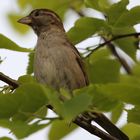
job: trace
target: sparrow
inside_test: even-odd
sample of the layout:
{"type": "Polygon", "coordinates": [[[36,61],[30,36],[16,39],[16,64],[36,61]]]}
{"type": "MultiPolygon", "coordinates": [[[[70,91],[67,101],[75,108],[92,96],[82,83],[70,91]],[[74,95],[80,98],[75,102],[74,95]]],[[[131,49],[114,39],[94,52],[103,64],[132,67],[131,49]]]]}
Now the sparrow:
{"type": "MultiPolygon", "coordinates": [[[[87,74],[85,70],[84,64],[79,52],[78,51],[74,45],[70,42],[64,29],[63,24],[59,16],[54,12],[48,9],[34,9],[28,16],[21,18],[18,22],[29,26],[33,29],[36,34],[38,38],[37,43],[35,50],[34,67],[34,74],[37,81],[43,84],[48,85],[52,87],[57,90],[64,88],[70,91],[73,91],[74,89],[78,89],[86,86],[89,85],[89,82],[87,74]]],[[[109,133],[120,140],[128,140],[128,137],[113,124],[104,114],[100,113],[94,113],[95,117],[91,118],[96,122],[102,127],[109,133]]]]}

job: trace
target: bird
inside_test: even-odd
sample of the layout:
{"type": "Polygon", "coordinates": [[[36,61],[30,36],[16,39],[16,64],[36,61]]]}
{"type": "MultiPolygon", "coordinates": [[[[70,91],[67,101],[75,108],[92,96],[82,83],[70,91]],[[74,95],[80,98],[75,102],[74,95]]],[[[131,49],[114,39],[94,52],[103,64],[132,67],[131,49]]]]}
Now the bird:
{"type": "MultiPolygon", "coordinates": [[[[37,44],[35,49],[34,64],[34,75],[38,82],[43,84],[48,85],[55,89],[59,91],[62,87],[63,88],[70,91],[88,86],[89,82],[87,74],[82,57],[81,58],[80,54],[76,48],[71,42],[68,38],[61,19],[54,11],[47,9],[35,9],[28,15],[18,20],[18,22],[29,26],[33,29],[38,38],[37,40],[37,44]]],[[[91,116],[88,117],[98,124],[103,128],[111,135],[119,139],[120,140],[128,140],[129,138],[118,128],[107,118],[104,114],[95,112],[94,115],[95,117],[91,118],[91,116]]],[[[87,112],[85,116],[89,115],[88,114],[87,112]]]]}

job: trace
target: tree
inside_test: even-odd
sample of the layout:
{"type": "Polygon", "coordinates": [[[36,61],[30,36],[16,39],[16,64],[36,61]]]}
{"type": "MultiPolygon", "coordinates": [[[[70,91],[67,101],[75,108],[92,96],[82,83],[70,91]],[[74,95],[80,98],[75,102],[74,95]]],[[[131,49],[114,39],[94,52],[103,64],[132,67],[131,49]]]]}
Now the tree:
{"type": "MultiPolygon", "coordinates": [[[[6,49],[21,52],[25,52],[29,53],[29,60],[26,75],[21,75],[16,82],[4,74],[0,72],[0,79],[9,85],[8,86],[4,86],[1,91],[0,98],[0,126],[7,128],[19,139],[24,138],[41,129],[51,125],[49,136],[50,140],[60,139],[78,127],[71,122],[77,115],[84,111],[89,110],[89,106],[92,106],[93,110],[99,112],[110,112],[112,122],[116,123],[119,119],[123,111],[127,111],[127,122],[121,129],[128,135],[131,140],[138,140],[140,137],[139,133],[140,129],[139,122],[140,124],[139,116],[140,104],[139,100],[140,96],[140,65],[137,59],[136,54],[139,49],[139,37],[140,33],[135,30],[134,25],[139,24],[140,22],[140,5],[128,10],[127,7],[129,0],[122,0],[116,3],[110,2],[107,0],[75,0],[77,1],[69,0],[57,0],[59,1],[52,0],[48,2],[44,0],[38,1],[30,1],[18,0],[18,4],[20,8],[20,12],[15,14],[16,13],[9,14],[9,18],[15,29],[23,33],[27,33],[28,29],[16,23],[17,19],[18,19],[28,12],[28,6],[32,9],[45,7],[56,11],[64,20],[64,16],[69,9],[70,9],[80,17],[75,23],[75,24],[67,33],[70,40],[75,44],[77,44],[91,37],[93,42],[96,35],[101,41],[98,45],[86,46],[81,53],[85,62],[91,83],[88,87],[74,91],[74,97],[62,103],[58,98],[55,90],[43,86],[37,83],[32,75],[33,71],[33,62],[34,50],[21,47],[0,33],[0,49],[6,49]],[[48,118],[46,104],[48,103],[52,103],[58,117],[48,118]],[[88,17],[87,8],[98,11],[102,15],[100,19],[97,17],[88,17]],[[126,106],[129,104],[134,106],[128,110],[126,106]],[[43,120],[47,120],[47,123],[41,124],[43,120]],[[68,128],[67,123],[72,123],[68,128]],[[130,64],[131,60],[134,64],[130,64]],[[60,133],[57,133],[58,129],[60,133]]],[[[69,94],[63,88],[61,91],[61,95],[68,97],[69,94]]],[[[98,128],[93,128],[99,132],[100,132],[98,128]]],[[[100,138],[103,133],[101,131],[100,138]]],[[[3,63],[2,59],[0,62],[3,63]]],[[[83,127],[84,129],[89,130],[83,127]]]]}

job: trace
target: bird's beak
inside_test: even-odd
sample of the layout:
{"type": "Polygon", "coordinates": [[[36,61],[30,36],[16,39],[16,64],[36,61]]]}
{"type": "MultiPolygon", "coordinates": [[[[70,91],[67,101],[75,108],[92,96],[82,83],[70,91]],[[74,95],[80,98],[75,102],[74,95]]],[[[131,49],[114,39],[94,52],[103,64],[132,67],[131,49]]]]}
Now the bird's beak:
{"type": "Polygon", "coordinates": [[[23,24],[30,25],[32,22],[32,20],[30,16],[25,16],[27,17],[24,17],[18,20],[18,22],[23,24]]]}

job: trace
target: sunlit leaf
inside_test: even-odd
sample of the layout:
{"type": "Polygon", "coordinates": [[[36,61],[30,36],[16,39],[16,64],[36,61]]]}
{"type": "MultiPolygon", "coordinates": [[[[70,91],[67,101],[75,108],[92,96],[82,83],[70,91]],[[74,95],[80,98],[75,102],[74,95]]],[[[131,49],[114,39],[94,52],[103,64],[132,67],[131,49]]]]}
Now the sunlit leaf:
{"type": "MultiPolygon", "coordinates": [[[[119,79],[120,65],[116,60],[106,59],[102,59],[102,56],[101,58],[97,60],[96,61],[96,58],[94,62],[94,57],[92,57],[93,59],[89,59],[89,63],[87,65],[87,70],[90,76],[89,78],[92,83],[104,83],[117,82],[119,79]]],[[[94,54],[92,55],[94,56],[94,54]]]]}
{"type": "Polygon", "coordinates": [[[86,93],[81,91],[80,94],[76,95],[71,99],[67,101],[64,102],[63,113],[62,111],[64,118],[68,121],[70,121],[78,115],[83,112],[87,109],[88,109],[88,108],[92,101],[92,96],[86,93]]]}
{"type": "Polygon", "coordinates": [[[76,90],[76,94],[82,94],[80,93],[84,94],[82,93],[89,94],[91,96],[92,102],[89,104],[91,104],[90,107],[93,107],[95,110],[100,111],[108,112],[109,111],[112,109],[119,103],[118,100],[112,98],[104,94],[105,93],[98,90],[98,85],[91,85],[82,89],[76,90]]]}
{"type": "Polygon", "coordinates": [[[63,102],[61,102],[60,98],[59,94],[60,95],[58,92],[53,89],[49,88],[46,88],[45,90],[47,97],[49,101],[49,104],[53,106],[54,109],[55,107],[55,112],[59,114],[60,115],[62,115],[63,109],[63,102]]]}
{"type": "Polygon", "coordinates": [[[0,126],[4,127],[5,128],[9,128],[14,135],[19,139],[25,138],[26,137],[33,133],[38,131],[38,130],[42,129],[50,124],[51,123],[42,124],[38,124],[38,122],[36,122],[31,124],[25,123],[27,122],[17,121],[1,120],[0,121],[0,126]]]}
{"type": "Polygon", "coordinates": [[[126,8],[126,7],[129,3],[129,1],[127,0],[121,0],[121,1],[112,5],[111,6],[106,12],[106,14],[109,24],[114,25],[118,19],[119,19],[122,14],[128,11],[126,8]]]}
{"type": "MultiPolygon", "coordinates": [[[[92,96],[81,91],[80,94],[74,96],[70,99],[63,102],[61,102],[58,95],[60,94],[55,92],[49,91],[47,92],[51,94],[49,94],[47,95],[49,99],[50,103],[55,109],[55,111],[67,121],[69,122],[78,115],[87,109],[90,104],[92,100],[92,96]]],[[[72,93],[68,93],[66,94],[70,94],[72,93]]]]}
{"type": "Polygon", "coordinates": [[[94,9],[99,11],[104,12],[110,7],[111,3],[110,4],[109,0],[85,0],[85,2],[86,6],[94,9]]]}
{"type": "Polygon", "coordinates": [[[130,140],[139,140],[140,136],[140,132],[139,134],[140,130],[140,125],[132,123],[129,123],[127,124],[121,129],[129,136],[130,140]]]}
{"type": "Polygon", "coordinates": [[[139,120],[140,116],[140,107],[136,107],[132,109],[127,111],[128,113],[128,119],[127,117],[128,122],[137,123],[135,124],[140,124],[140,118],[139,120]]]}
{"type": "Polygon", "coordinates": [[[17,88],[13,94],[9,93],[10,94],[0,94],[0,118],[9,118],[13,117],[13,120],[25,120],[30,117],[32,117],[33,113],[37,112],[41,107],[47,104],[48,100],[43,86],[40,85],[35,83],[32,83],[28,84],[24,84],[17,88]]]}
{"type": "MultiPolygon", "coordinates": [[[[116,45],[120,48],[129,56],[134,60],[136,60],[136,51],[138,48],[138,40],[135,36],[131,36],[133,37],[129,37],[120,39],[114,41],[116,45]]],[[[113,35],[115,36],[129,34],[131,33],[135,33],[137,31],[132,27],[128,27],[130,28],[112,28],[113,35]]]]}
{"type": "Polygon", "coordinates": [[[56,0],[58,1],[54,0],[49,1],[43,0],[38,1],[36,0],[27,0],[29,1],[22,0],[18,0],[18,3],[20,7],[24,9],[25,7],[30,6],[31,6],[32,9],[45,8],[50,9],[54,11],[63,18],[65,13],[68,9],[70,7],[74,7],[74,8],[76,7],[76,3],[80,3],[80,5],[78,6],[82,6],[81,2],[82,3],[84,3],[80,0],[72,1],[71,3],[71,0],[56,0]]]}
{"type": "Polygon", "coordinates": [[[133,71],[134,75],[139,79],[136,80],[139,80],[140,76],[140,63],[138,63],[133,67],[133,71]]]}
{"type": "Polygon", "coordinates": [[[42,106],[46,105],[48,101],[45,91],[45,88],[42,86],[38,84],[34,83],[29,83],[31,84],[24,84],[18,88],[16,90],[14,94],[13,95],[15,100],[18,100],[19,104],[18,111],[13,117],[14,120],[26,120],[28,118],[32,117],[32,114],[39,110],[42,106]]]}
{"type": "Polygon", "coordinates": [[[122,101],[127,103],[135,105],[140,106],[140,101],[139,103],[140,95],[140,87],[137,85],[127,84],[123,84],[117,83],[119,84],[115,83],[117,84],[113,83],[115,84],[111,84],[103,85],[98,87],[98,90],[111,97],[122,101]]]}
{"type": "Polygon", "coordinates": [[[9,118],[14,115],[17,111],[19,106],[19,102],[15,100],[15,99],[13,95],[14,94],[0,94],[0,118],[9,118]]]}
{"type": "Polygon", "coordinates": [[[113,109],[111,113],[111,119],[113,123],[117,123],[118,120],[122,114],[124,105],[122,104],[124,103],[119,102],[121,103],[117,103],[119,104],[114,108],[113,109]]]}
{"type": "Polygon", "coordinates": [[[83,17],[85,18],[80,18],[80,19],[76,21],[75,26],[70,29],[67,34],[68,34],[68,36],[73,43],[76,44],[93,35],[98,32],[102,30],[105,30],[103,29],[108,27],[107,26],[105,22],[104,21],[104,20],[99,19],[95,18],[83,17]]]}
{"type": "Polygon", "coordinates": [[[56,120],[58,121],[54,121],[51,126],[49,134],[49,140],[56,140],[61,139],[69,134],[77,128],[76,125],[75,126],[72,122],[70,125],[64,121],[62,120],[56,120]]]}
{"type": "Polygon", "coordinates": [[[0,140],[13,140],[11,138],[7,137],[0,137],[0,140]]]}
{"type": "Polygon", "coordinates": [[[17,30],[15,31],[22,33],[20,34],[24,34],[28,32],[29,31],[29,27],[24,25],[17,22],[21,17],[22,19],[22,15],[11,13],[8,15],[8,17],[10,21],[10,22],[14,28],[15,29],[17,30]]]}
{"type": "Polygon", "coordinates": [[[125,13],[119,18],[115,24],[116,27],[125,27],[129,26],[130,27],[139,23],[140,21],[139,12],[140,14],[140,6],[138,6],[131,9],[131,10],[125,13]],[[129,21],[128,23],[128,18],[129,19],[132,19],[130,20],[129,21]]]}
{"type": "Polygon", "coordinates": [[[102,49],[97,49],[99,50],[95,51],[90,55],[89,60],[91,63],[92,63],[99,60],[100,59],[105,59],[109,58],[111,54],[108,48],[106,46],[102,49]]]}
{"type": "Polygon", "coordinates": [[[36,82],[35,78],[33,76],[29,75],[22,75],[24,76],[20,76],[18,79],[18,82],[21,84],[29,83],[33,83],[36,82]]]}
{"type": "Polygon", "coordinates": [[[20,52],[30,52],[33,50],[29,49],[20,47],[15,43],[6,37],[4,35],[0,34],[0,48],[2,49],[6,49],[20,52]]]}
{"type": "Polygon", "coordinates": [[[121,75],[120,80],[121,83],[127,83],[133,85],[138,85],[139,87],[140,83],[140,77],[136,75],[121,75]]]}

